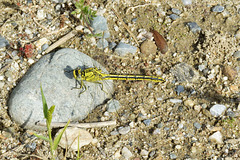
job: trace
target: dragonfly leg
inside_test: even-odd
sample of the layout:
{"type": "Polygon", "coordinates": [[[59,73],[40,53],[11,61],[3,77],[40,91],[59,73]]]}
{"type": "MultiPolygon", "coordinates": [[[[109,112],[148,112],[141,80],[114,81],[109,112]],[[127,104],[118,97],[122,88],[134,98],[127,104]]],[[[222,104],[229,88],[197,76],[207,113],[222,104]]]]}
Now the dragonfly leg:
{"type": "Polygon", "coordinates": [[[76,80],[76,86],[71,88],[72,89],[82,89],[82,91],[80,91],[79,96],[79,98],[81,94],[85,92],[87,88],[86,87],[86,86],[82,80],[76,80]],[[80,86],[81,87],[77,87],[78,83],[80,86]]]}
{"type": "Polygon", "coordinates": [[[102,85],[101,86],[101,90],[103,91],[107,94],[109,93],[103,89],[103,83],[101,82],[92,82],[95,83],[102,85]]]}

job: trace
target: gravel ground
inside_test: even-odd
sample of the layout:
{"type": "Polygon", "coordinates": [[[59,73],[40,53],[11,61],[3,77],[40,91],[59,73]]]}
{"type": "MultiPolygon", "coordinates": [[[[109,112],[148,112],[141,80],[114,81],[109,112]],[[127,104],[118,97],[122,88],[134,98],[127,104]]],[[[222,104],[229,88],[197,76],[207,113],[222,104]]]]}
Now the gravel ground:
{"type": "MultiPolygon", "coordinates": [[[[107,108],[107,104],[98,107],[82,122],[93,122],[117,119],[117,126],[87,129],[94,138],[94,142],[81,148],[82,159],[170,159],[240,159],[240,132],[239,128],[240,114],[239,70],[240,52],[240,1],[209,1],[181,0],[169,2],[164,0],[160,2],[152,0],[140,1],[111,1],[87,0],[89,6],[107,19],[110,36],[107,41],[116,43],[123,42],[139,48],[138,53],[120,56],[115,53],[113,48],[98,49],[95,38],[80,34],[70,39],[57,48],[74,48],[90,56],[105,66],[110,73],[158,75],[166,79],[166,83],[160,83],[125,81],[114,81],[115,93],[113,97],[119,102],[120,108],[117,112],[110,113],[107,108]],[[163,54],[156,48],[155,43],[149,45],[141,46],[146,39],[142,35],[145,31],[149,32],[153,28],[157,31],[166,39],[168,46],[168,52],[163,54]],[[133,37],[124,26],[123,21],[128,26],[130,30],[137,38],[139,45],[135,42],[133,37]],[[111,8],[113,8],[123,20],[122,23],[111,8]]],[[[6,0],[0,3],[1,14],[0,19],[0,35],[5,38],[0,38],[0,85],[1,89],[0,94],[0,155],[1,159],[40,159],[50,154],[48,143],[38,139],[31,135],[29,130],[23,129],[12,121],[8,114],[7,100],[12,90],[31,65],[44,55],[44,50],[76,27],[81,24],[78,19],[70,14],[74,9],[74,2],[65,0],[60,2],[56,0],[49,1],[45,0],[6,0]]],[[[70,150],[66,155],[69,159],[76,159],[76,152],[70,150]]],[[[65,150],[59,147],[58,152],[59,159],[63,159],[65,155],[65,150]]]]}

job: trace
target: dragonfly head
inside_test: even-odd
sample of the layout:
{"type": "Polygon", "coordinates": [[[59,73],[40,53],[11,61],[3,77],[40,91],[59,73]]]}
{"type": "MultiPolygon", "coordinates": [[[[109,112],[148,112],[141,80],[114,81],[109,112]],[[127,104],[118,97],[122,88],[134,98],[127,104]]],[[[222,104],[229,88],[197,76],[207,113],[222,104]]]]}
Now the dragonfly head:
{"type": "Polygon", "coordinates": [[[81,72],[82,72],[80,68],[76,68],[78,69],[73,70],[73,75],[76,80],[79,79],[79,75],[81,79],[81,72]]]}

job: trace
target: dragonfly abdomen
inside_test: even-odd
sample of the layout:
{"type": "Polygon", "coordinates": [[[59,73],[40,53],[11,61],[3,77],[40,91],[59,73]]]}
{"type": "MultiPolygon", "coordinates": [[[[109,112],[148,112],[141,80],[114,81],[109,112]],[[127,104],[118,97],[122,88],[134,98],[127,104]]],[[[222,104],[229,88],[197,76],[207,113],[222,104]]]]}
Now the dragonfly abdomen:
{"type": "Polygon", "coordinates": [[[156,82],[165,82],[165,80],[163,78],[155,76],[151,76],[135,75],[105,75],[105,76],[101,78],[104,80],[110,80],[108,79],[115,80],[144,80],[156,82]]]}

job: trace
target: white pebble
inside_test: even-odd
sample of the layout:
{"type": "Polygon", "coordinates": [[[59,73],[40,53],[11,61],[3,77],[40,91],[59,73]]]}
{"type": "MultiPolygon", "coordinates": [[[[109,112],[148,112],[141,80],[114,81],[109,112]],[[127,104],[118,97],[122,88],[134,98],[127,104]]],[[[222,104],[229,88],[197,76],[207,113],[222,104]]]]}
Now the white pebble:
{"type": "Polygon", "coordinates": [[[0,75],[0,80],[3,80],[4,78],[4,76],[2,75],[0,75]]]}
{"type": "Polygon", "coordinates": [[[183,4],[186,5],[191,5],[192,4],[192,0],[182,0],[183,4]]]}
{"type": "Polygon", "coordinates": [[[34,62],[34,60],[33,59],[29,59],[28,62],[29,64],[33,64],[34,62]]]}
{"type": "Polygon", "coordinates": [[[40,9],[40,10],[37,11],[37,16],[38,20],[41,20],[45,18],[46,16],[46,15],[45,11],[40,9]]]}
{"type": "Polygon", "coordinates": [[[210,108],[210,112],[212,116],[219,116],[226,110],[226,106],[225,105],[217,104],[215,105],[210,108]]]}
{"type": "Polygon", "coordinates": [[[123,147],[122,151],[122,155],[123,155],[125,159],[130,159],[133,155],[130,150],[126,147],[123,147]]]}
{"type": "Polygon", "coordinates": [[[182,103],[182,100],[180,99],[170,99],[170,102],[175,103],[182,103]]]}
{"type": "Polygon", "coordinates": [[[216,132],[209,137],[210,140],[212,141],[220,144],[223,143],[222,138],[222,133],[221,135],[220,131],[218,131],[216,132]]]}

